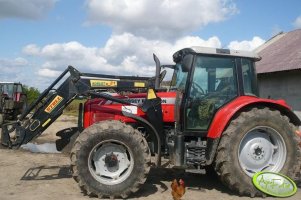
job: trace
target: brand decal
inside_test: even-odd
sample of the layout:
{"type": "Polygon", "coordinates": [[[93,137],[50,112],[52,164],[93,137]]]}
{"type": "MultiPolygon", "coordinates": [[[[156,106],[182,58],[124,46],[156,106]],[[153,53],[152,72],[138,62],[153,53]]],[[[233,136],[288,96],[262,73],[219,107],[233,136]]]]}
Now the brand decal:
{"type": "MultiPolygon", "coordinates": [[[[127,99],[123,99],[123,100],[128,102],[128,103],[140,105],[141,104],[145,101],[145,98],[129,98],[127,99]]],[[[175,104],[175,98],[161,98],[161,104],[175,104]]],[[[108,101],[104,104],[120,104],[115,102],[109,101],[108,101]]]]}
{"type": "Polygon", "coordinates": [[[117,81],[105,80],[90,80],[91,87],[116,87],[117,85],[117,81]]]}
{"type": "Polygon", "coordinates": [[[284,175],[278,173],[268,172],[258,172],[260,173],[256,173],[253,177],[253,183],[257,189],[267,194],[277,197],[287,197],[291,196],[295,194],[297,190],[296,184],[288,177],[284,175]]]}
{"type": "Polygon", "coordinates": [[[145,87],[145,83],[141,82],[134,82],[134,87],[145,87]]]}
{"type": "Polygon", "coordinates": [[[63,97],[62,97],[58,95],[57,95],[46,108],[45,111],[45,112],[50,113],[52,112],[63,99],[63,97]]]}

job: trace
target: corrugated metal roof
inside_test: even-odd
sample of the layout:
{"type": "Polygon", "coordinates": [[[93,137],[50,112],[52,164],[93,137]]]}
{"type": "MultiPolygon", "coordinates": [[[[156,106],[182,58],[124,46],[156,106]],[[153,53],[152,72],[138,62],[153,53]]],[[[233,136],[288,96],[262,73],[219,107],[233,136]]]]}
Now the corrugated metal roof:
{"type": "Polygon", "coordinates": [[[256,67],[257,73],[269,73],[283,71],[293,70],[297,69],[301,69],[301,29],[289,32],[283,35],[279,35],[279,38],[274,39],[267,42],[265,48],[259,48],[258,54],[263,58],[260,61],[256,63],[256,67]]]}

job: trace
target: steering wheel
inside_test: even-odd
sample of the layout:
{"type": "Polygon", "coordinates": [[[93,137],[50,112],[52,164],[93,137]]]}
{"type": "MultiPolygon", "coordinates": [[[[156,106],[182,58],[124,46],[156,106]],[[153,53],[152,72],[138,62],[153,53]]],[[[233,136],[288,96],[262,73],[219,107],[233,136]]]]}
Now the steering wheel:
{"type": "Polygon", "coordinates": [[[192,82],[192,87],[197,90],[197,91],[199,94],[200,95],[205,95],[205,93],[201,86],[196,83],[197,82],[192,82]]]}

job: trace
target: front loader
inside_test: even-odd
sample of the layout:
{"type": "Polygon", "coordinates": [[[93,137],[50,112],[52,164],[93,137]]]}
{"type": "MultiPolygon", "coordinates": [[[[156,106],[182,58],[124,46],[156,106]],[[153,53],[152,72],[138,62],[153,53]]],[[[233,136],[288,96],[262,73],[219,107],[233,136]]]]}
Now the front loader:
{"type": "Polygon", "coordinates": [[[156,64],[156,77],[141,77],[119,76],[81,73],[72,67],[68,67],[14,123],[2,125],[1,144],[9,148],[17,148],[37,137],[62,114],[64,108],[74,99],[79,96],[89,97],[85,104],[80,106],[78,132],[70,154],[73,176],[85,193],[93,196],[114,198],[119,197],[126,198],[132,193],[136,192],[145,181],[152,164],[150,156],[155,156],[153,165],[160,166],[162,157],[168,158],[171,165],[176,168],[199,170],[210,167],[214,169],[225,185],[242,195],[255,196],[264,196],[252,184],[251,178],[256,173],[262,171],[280,172],[294,179],[300,174],[301,150],[298,145],[300,138],[295,134],[301,122],[284,100],[263,99],[258,97],[255,67],[255,62],[260,59],[255,53],[200,47],[190,47],[176,52],[173,57],[174,65],[160,65],[158,58],[154,56],[156,64]],[[160,84],[166,72],[160,70],[165,67],[172,68],[174,72],[169,90],[160,88],[160,84]]]}

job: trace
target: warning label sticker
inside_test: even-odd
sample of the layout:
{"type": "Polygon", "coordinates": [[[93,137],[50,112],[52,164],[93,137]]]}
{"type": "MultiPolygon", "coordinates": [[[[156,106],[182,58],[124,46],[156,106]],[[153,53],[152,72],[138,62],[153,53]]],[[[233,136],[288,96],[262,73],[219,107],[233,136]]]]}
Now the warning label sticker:
{"type": "Polygon", "coordinates": [[[90,80],[91,87],[116,87],[117,85],[117,81],[103,80],[90,80]]]}
{"type": "Polygon", "coordinates": [[[63,99],[63,97],[62,97],[58,95],[57,95],[46,108],[44,111],[48,113],[51,113],[63,99]]]}
{"type": "Polygon", "coordinates": [[[123,112],[127,112],[133,114],[137,114],[138,112],[137,106],[122,106],[122,110],[123,112]]]}

